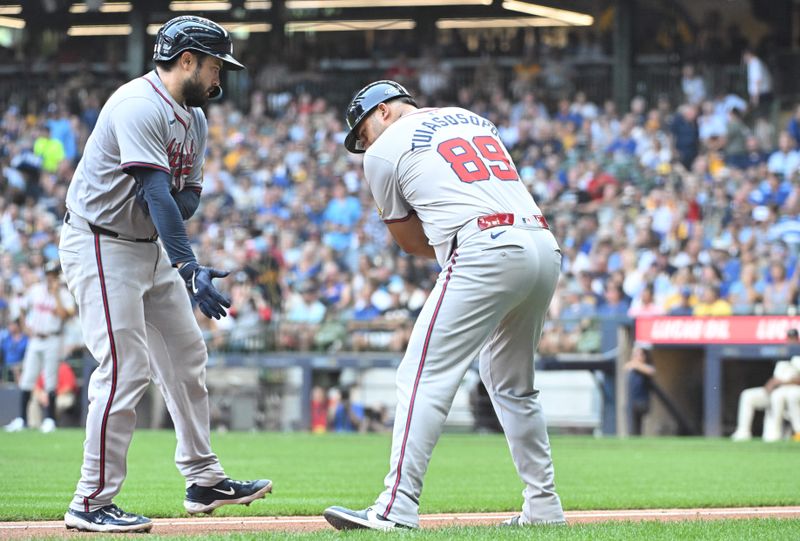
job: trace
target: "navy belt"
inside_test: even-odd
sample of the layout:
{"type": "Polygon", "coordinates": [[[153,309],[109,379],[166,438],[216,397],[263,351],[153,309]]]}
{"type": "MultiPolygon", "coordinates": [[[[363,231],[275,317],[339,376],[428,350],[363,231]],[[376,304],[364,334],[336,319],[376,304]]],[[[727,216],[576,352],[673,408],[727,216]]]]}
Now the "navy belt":
{"type": "Polygon", "coordinates": [[[65,214],[64,222],[70,224],[71,219],[77,222],[83,222],[89,230],[93,233],[123,240],[137,242],[153,242],[157,240],[158,236],[157,234],[149,238],[135,238],[120,234],[116,232],[91,223],[83,219],[76,215],[72,215],[69,211],[65,214]]]}

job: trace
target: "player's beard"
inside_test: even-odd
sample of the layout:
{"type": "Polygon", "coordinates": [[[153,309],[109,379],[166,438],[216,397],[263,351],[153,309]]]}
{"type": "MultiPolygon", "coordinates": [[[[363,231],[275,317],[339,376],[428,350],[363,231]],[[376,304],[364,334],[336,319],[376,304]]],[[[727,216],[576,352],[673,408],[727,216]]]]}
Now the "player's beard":
{"type": "Polygon", "coordinates": [[[186,105],[193,107],[203,107],[209,102],[209,91],[199,82],[199,66],[191,77],[183,82],[183,95],[186,105]]]}

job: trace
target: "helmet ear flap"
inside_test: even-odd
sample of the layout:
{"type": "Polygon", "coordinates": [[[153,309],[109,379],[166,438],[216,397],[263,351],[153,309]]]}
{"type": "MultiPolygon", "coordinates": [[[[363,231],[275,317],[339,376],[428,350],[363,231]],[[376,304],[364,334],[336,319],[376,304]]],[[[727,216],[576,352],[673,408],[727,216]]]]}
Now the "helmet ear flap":
{"type": "Polygon", "coordinates": [[[389,80],[380,80],[369,84],[355,94],[346,110],[345,117],[346,124],[349,129],[345,139],[345,148],[352,153],[363,153],[364,149],[358,140],[356,131],[362,120],[381,104],[400,98],[406,98],[411,103],[417,106],[410,93],[399,83],[389,80]]]}

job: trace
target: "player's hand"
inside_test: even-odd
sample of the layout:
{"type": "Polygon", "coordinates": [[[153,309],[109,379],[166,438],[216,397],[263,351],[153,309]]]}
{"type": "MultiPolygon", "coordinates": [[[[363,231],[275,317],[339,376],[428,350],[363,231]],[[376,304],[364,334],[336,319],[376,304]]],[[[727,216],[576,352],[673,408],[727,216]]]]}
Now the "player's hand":
{"type": "Polygon", "coordinates": [[[184,280],[188,289],[204,315],[209,318],[213,318],[218,320],[227,315],[226,308],[230,308],[231,301],[217,290],[211,281],[215,278],[223,278],[228,276],[229,272],[202,266],[193,261],[182,265],[178,271],[184,280]]]}

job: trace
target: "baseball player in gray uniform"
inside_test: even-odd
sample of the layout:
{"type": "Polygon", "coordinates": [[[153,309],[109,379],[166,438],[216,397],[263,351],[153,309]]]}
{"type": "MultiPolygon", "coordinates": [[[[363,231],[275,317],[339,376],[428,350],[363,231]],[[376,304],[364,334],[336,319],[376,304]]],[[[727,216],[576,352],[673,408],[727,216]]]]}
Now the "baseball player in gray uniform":
{"type": "Polygon", "coordinates": [[[380,214],[400,248],[411,254],[435,258],[443,269],[414,326],[408,347],[397,372],[397,404],[389,472],[384,481],[385,489],[370,508],[356,511],[339,507],[326,508],[323,516],[337,529],[367,528],[381,530],[418,526],[419,499],[426,469],[457,389],[471,363],[478,357],[481,376],[505,433],[517,472],[524,483],[522,513],[505,522],[509,525],[565,523],[562,507],[554,485],[554,474],[546,427],[534,384],[534,354],[560,271],[561,255],[555,239],[534,200],[523,185],[493,123],[474,113],[457,107],[419,109],[405,88],[393,81],[377,81],[359,91],[348,106],[346,117],[349,132],[344,143],[349,152],[364,153],[364,172],[380,214]]]}
{"type": "Polygon", "coordinates": [[[149,531],[151,519],[121,510],[113,502],[126,476],[126,457],[136,420],[135,408],[152,380],[160,387],[177,434],[176,465],[186,481],[185,509],[191,514],[210,512],[223,504],[247,504],[272,490],[270,480],[233,481],[225,474],[210,445],[208,393],[205,384],[207,352],[187,289],[206,317],[223,318],[231,302],[217,291],[211,279],[225,277],[227,273],[198,265],[183,224],[198,208],[207,133],[206,119],[201,107],[220,93],[220,72],[224,65],[232,69],[245,68],[232,55],[232,40],[226,30],[210,20],[185,15],[166,22],[157,35],[154,56],[156,69],[120,87],[104,105],[67,192],[67,212],[59,246],[61,261],[69,288],[77,302],[84,341],[99,364],[88,383],[89,404],[81,479],[64,519],[67,528],[105,532],[149,531]]]}
{"type": "Polygon", "coordinates": [[[62,330],[64,322],[75,314],[75,304],[72,298],[60,280],[60,267],[57,261],[50,261],[45,266],[44,271],[45,275],[44,280],[33,285],[26,293],[21,302],[21,309],[24,315],[24,330],[29,334],[29,342],[25,354],[19,386],[21,391],[20,402],[20,415],[4,428],[9,432],[14,432],[24,429],[27,425],[27,408],[39,374],[44,373],[44,388],[49,398],[45,418],[40,427],[41,431],[47,433],[55,430],[55,410],[58,369],[62,346],[62,330]]]}

